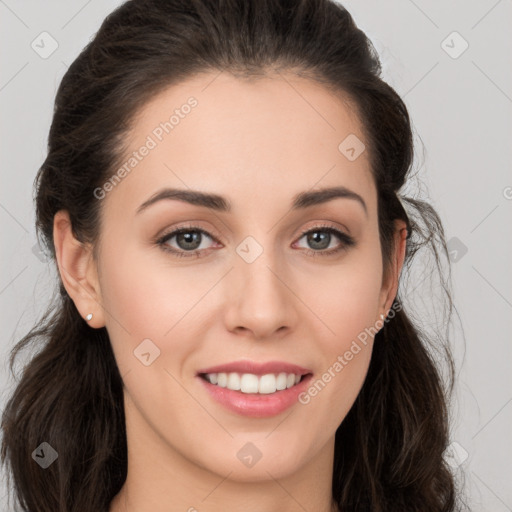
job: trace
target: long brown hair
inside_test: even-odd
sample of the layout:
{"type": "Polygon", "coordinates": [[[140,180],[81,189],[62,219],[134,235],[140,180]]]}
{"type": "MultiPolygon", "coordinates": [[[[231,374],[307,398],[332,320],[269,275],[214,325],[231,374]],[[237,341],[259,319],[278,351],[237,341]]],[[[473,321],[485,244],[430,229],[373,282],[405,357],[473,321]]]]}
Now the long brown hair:
{"type": "MultiPolygon", "coordinates": [[[[242,78],[264,76],[267,71],[292,71],[319,82],[333,92],[341,92],[352,100],[362,123],[378,195],[378,213],[384,272],[389,269],[394,219],[403,219],[409,226],[405,268],[409,267],[417,250],[430,250],[439,269],[448,313],[453,306],[442,262],[448,261],[443,228],[435,209],[425,200],[397,196],[408,178],[413,161],[413,136],[407,108],[395,91],[382,79],[379,59],[372,44],[344,8],[331,0],[129,0],[108,15],[95,36],[70,66],[58,89],[48,143],[48,154],[36,176],[36,228],[43,247],[56,266],[52,219],[61,208],[69,212],[74,235],[80,242],[95,244],[100,234],[100,203],[93,194],[121,164],[123,140],[137,112],[159,91],[203,71],[228,71],[242,78]]],[[[60,281],[57,294],[40,321],[13,348],[10,359],[11,372],[18,352],[39,340],[41,348],[25,367],[2,415],[2,463],[8,465],[16,499],[25,512],[95,512],[106,509],[125,481],[127,470],[127,452],[122,382],[105,328],[91,329],[82,318],[60,281]],[[44,440],[58,452],[58,462],[43,470],[32,459],[31,454],[44,440]]],[[[444,512],[460,510],[455,480],[442,456],[449,442],[448,398],[453,389],[454,364],[446,337],[433,338],[416,325],[397,295],[393,304],[394,316],[376,336],[367,378],[351,410],[336,431],[332,496],[343,512],[444,512]],[[444,380],[437,359],[442,360],[448,374],[444,380]]]]}

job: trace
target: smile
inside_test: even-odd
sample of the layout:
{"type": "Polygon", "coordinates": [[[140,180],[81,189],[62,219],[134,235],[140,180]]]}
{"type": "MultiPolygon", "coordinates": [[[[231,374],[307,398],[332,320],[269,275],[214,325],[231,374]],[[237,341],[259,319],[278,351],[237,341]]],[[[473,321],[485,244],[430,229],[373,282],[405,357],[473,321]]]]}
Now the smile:
{"type": "Polygon", "coordinates": [[[221,373],[213,373],[203,374],[200,376],[214,385],[234,391],[241,391],[242,393],[265,394],[271,394],[293,387],[301,381],[302,375],[282,372],[278,374],[274,374],[270,373],[259,376],[251,373],[245,373],[241,374],[236,372],[227,373],[223,372],[221,373]]]}

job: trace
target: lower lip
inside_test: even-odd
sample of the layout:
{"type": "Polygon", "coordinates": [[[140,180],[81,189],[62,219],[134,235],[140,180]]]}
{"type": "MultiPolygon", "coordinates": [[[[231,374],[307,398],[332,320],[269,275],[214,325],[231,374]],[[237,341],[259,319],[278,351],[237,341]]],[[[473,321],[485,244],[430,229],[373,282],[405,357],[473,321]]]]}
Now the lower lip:
{"type": "Polygon", "coordinates": [[[213,398],[228,409],[238,414],[250,417],[259,418],[271,417],[280,414],[298,402],[298,397],[302,392],[306,390],[312,378],[312,374],[307,374],[298,384],[284,390],[269,394],[244,393],[240,391],[235,391],[212,384],[202,377],[198,376],[199,379],[213,398]]]}

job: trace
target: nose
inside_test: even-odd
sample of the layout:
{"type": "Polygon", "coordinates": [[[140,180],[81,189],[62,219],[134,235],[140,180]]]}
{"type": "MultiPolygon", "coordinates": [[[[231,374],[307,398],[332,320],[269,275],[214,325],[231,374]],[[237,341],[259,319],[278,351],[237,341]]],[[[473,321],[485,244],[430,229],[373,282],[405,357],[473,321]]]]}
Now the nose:
{"type": "Polygon", "coordinates": [[[259,340],[284,335],[287,331],[294,330],[299,317],[297,308],[300,303],[293,289],[293,280],[290,273],[286,269],[286,265],[281,259],[278,263],[269,250],[265,250],[255,260],[249,263],[237,255],[235,259],[234,267],[227,277],[226,290],[228,297],[225,303],[225,322],[228,329],[232,332],[244,332],[259,340]]]}

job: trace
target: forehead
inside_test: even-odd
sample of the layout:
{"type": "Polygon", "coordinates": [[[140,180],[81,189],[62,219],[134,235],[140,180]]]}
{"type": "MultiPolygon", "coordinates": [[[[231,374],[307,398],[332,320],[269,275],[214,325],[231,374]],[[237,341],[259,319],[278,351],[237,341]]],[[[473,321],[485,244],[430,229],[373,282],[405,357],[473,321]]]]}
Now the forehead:
{"type": "Polygon", "coordinates": [[[134,214],[137,207],[160,187],[171,187],[221,193],[232,198],[233,211],[243,206],[257,206],[262,197],[272,196],[277,202],[290,202],[293,196],[308,189],[342,185],[366,196],[369,203],[373,187],[367,151],[363,151],[356,160],[349,159],[344,152],[346,140],[365,143],[361,124],[348,98],[340,93],[334,94],[318,83],[292,74],[280,74],[253,80],[237,78],[227,72],[201,74],[166,89],[148,101],[135,116],[126,143],[127,150],[123,156],[126,170],[122,181],[108,197],[108,202],[126,203],[134,214]]]}

